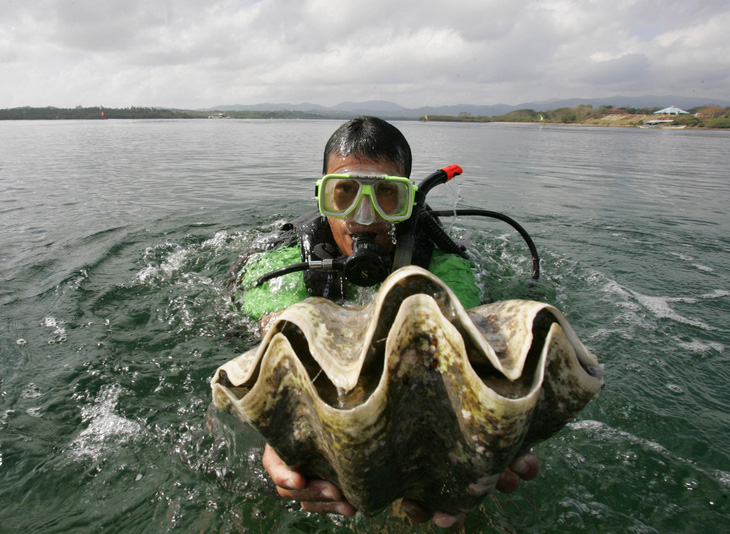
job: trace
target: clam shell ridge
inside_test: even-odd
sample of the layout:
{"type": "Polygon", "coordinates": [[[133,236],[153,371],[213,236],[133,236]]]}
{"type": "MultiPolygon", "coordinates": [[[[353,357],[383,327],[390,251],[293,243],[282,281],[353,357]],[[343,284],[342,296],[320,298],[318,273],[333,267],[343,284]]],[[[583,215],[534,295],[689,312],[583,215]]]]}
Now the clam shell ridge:
{"type": "Polygon", "coordinates": [[[560,311],[541,302],[513,300],[494,303],[465,311],[451,290],[439,278],[416,266],[399,269],[382,284],[371,304],[359,308],[343,307],[321,298],[310,298],[283,311],[260,345],[218,368],[212,382],[214,405],[234,414],[259,431],[286,463],[308,476],[332,481],[358,510],[373,514],[400,497],[418,500],[431,509],[454,513],[475,507],[493,489],[500,474],[517,454],[554,434],[603,388],[603,368],[582,344],[560,311]]]}

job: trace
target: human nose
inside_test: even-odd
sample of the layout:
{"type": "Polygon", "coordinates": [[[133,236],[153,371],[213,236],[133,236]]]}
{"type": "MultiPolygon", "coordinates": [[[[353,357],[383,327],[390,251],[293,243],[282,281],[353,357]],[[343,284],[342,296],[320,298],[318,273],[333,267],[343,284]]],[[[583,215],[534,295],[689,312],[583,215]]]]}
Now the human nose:
{"type": "Polygon", "coordinates": [[[363,225],[369,225],[374,223],[378,220],[378,215],[373,206],[369,195],[365,194],[361,197],[359,204],[356,208],[354,221],[358,224],[363,225]]]}

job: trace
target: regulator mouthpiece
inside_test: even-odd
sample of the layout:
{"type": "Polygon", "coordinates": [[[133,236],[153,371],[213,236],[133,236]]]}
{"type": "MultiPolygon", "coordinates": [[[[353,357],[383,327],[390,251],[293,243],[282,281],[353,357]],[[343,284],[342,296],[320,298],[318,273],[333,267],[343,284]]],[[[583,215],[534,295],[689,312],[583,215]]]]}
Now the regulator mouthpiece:
{"type": "Polygon", "coordinates": [[[391,261],[383,246],[375,243],[375,234],[369,233],[356,233],[352,235],[353,241],[353,254],[346,259],[344,266],[344,272],[347,280],[356,285],[363,287],[369,287],[381,282],[387,277],[391,269],[391,261]]]}

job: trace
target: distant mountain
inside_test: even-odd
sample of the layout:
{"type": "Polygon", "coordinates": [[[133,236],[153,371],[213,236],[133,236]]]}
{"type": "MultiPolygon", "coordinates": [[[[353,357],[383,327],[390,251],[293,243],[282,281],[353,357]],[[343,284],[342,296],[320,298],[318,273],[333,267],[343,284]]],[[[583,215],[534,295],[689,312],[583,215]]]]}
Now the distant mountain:
{"type": "Polygon", "coordinates": [[[369,113],[373,114],[391,113],[398,114],[407,113],[411,111],[404,107],[392,102],[380,100],[369,100],[371,101],[359,102],[343,102],[331,108],[332,110],[345,111],[358,114],[369,113]]]}
{"type": "Polygon", "coordinates": [[[457,116],[463,113],[475,116],[498,116],[517,109],[524,109],[520,106],[513,106],[505,104],[485,105],[474,105],[463,104],[459,105],[453,105],[433,107],[426,107],[413,110],[421,114],[418,116],[429,115],[442,115],[457,116]]]}
{"type": "Polygon", "coordinates": [[[324,118],[337,118],[346,119],[361,115],[373,115],[388,119],[416,119],[426,115],[444,115],[457,116],[461,114],[468,114],[474,116],[499,116],[515,110],[530,109],[537,111],[547,111],[565,107],[576,107],[580,105],[591,105],[595,108],[604,105],[610,105],[616,107],[645,108],[675,106],[685,109],[714,104],[723,107],[730,107],[730,102],[712,98],[677,96],[614,96],[597,98],[554,99],[542,101],[528,102],[516,105],[501,104],[489,105],[469,105],[471,104],[406,108],[395,103],[381,100],[374,100],[362,102],[343,102],[334,106],[328,107],[310,103],[286,104],[220,105],[200,111],[293,111],[313,113],[324,118]]]}
{"type": "Polygon", "coordinates": [[[300,104],[278,104],[268,103],[248,105],[221,105],[210,108],[200,109],[200,111],[300,111],[304,112],[317,111],[326,111],[332,109],[327,107],[315,104],[305,102],[300,104]]]}

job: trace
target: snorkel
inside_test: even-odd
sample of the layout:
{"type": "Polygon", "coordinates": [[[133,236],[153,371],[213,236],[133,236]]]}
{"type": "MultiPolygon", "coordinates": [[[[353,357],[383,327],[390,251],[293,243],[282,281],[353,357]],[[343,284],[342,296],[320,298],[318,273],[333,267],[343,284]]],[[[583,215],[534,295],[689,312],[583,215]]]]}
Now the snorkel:
{"type": "Polygon", "coordinates": [[[416,200],[411,217],[403,223],[405,226],[401,235],[398,240],[393,263],[393,271],[410,264],[415,247],[415,238],[417,226],[423,209],[425,205],[425,198],[427,194],[433,187],[447,182],[456,176],[460,175],[463,171],[460,166],[453,164],[436,171],[425,178],[419,186],[416,192],[416,200]]]}

